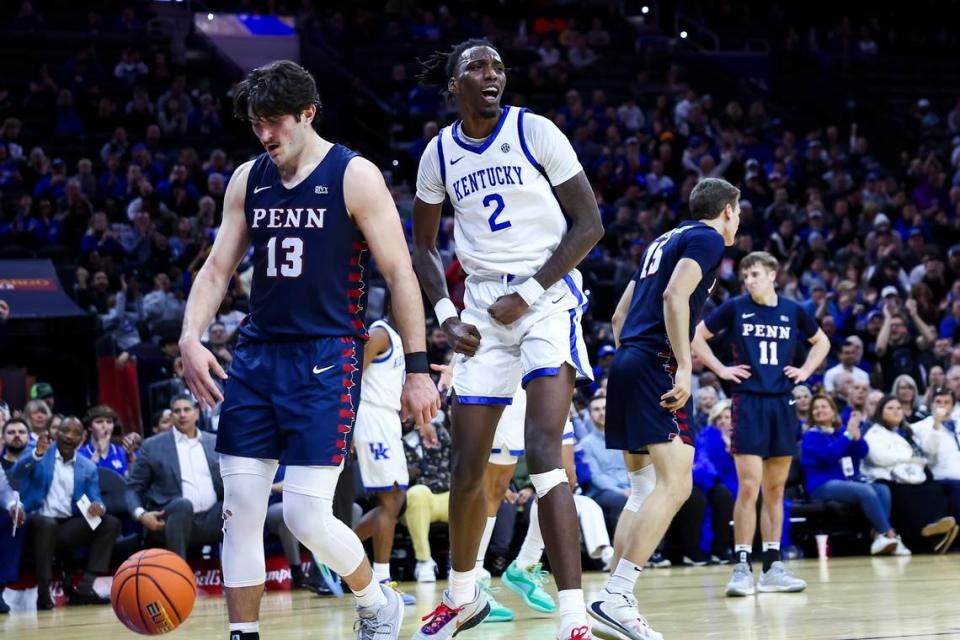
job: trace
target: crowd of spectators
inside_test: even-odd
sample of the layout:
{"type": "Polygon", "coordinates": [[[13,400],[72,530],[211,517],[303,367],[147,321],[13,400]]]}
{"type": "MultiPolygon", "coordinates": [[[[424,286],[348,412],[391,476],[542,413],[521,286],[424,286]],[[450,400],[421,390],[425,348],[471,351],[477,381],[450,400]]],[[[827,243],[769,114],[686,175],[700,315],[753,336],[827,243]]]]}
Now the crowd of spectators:
{"type": "MultiPolygon", "coordinates": [[[[607,234],[581,265],[592,301],[584,326],[598,382],[575,399],[579,484],[602,508],[611,533],[629,487],[623,465],[602,446],[605,378],[613,351],[609,315],[648,243],[683,218],[689,193],[703,176],[723,177],[741,188],[741,227],[736,244],[727,252],[710,305],[739,293],[738,263],[750,251],[765,249],[779,259],[778,293],[808,306],[832,342],[832,352],[819,372],[793,393],[802,430],[796,436],[807,496],[859,504],[878,538],[900,536],[906,549],[947,551],[952,540],[927,535],[960,514],[960,407],[960,180],[960,105],[934,104],[919,95],[912,122],[923,145],[893,158],[875,157],[871,142],[882,132],[860,130],[855,122],[812,122],[788,129],[764,101],[705,94],[676,64],[640,69],[620,92],[572,88],[585,72],[595,73],[621,24],[534,19],[507,25],[481,15],[438,12],[415,20],[411,36],[438,49],[459,35],[485,35],[524,62],[510,70],[514,104],[526,104],[526,95],[553,96],[553,102],[538,110],[568,135],[594,188],[607,234]]],[[[146,397],[150,418],[140,434],[123,434],[110,407],[92,407],[82,421],[58,414],[49,385],[38,385],[22,412],[4,412],[2,465],[27,508],[27,526],[60,528],[45,539],[90,545],[89,529],[67,493],[54,495],[51,480],[69,466],[93,503],[85,515],[104,517],[105,531],[142,529],[144,543],[163,544],[185,556],[192,545],[215,543],[222,487],[209,439],[218,418],[183,396],[176,341],[186,296],[217,232],[226,184],[235,165],[245,160],[218,145],[226,125],[226,93],[176,67],[164,51],[128,46],[106,61],[91,46],[75,52],[63,66],[41,65],[26,85],[0,87],[0,253],[52,255],[69,267],[64,285],[80,307],[99,318],[99,331],[121,363],[134,358],[140,376],[158,385],[146,397]],[[123,504],[113,513],[104,513],[97,477],[83,459],[125,479],[123,504]],[[48,156],[46,140],[56,149],[64,139],[83,140],[85,152],[77,157],[48,156]],[[43,130],[24,130],[27,114],[46,117],[43,130]],[[173,456],[193,470],[174,481],[173,456]]],[[[695,362],[697,453],[694,493],[668,537],[667,554],[688,565],[728,559],[730,514],[738,486],[729,447],[729,387],[695,362]]],[[[441,98],[413,82],[413,62],[392,66],[383,98],[408,116],[399,123],[411,165],[452,114],[441,98]]],[[[418,559],[430,554],[429,523],[443,522],[444,458],[410,444],[409,460],[425,489],[410,488],[407,522],[418,559]]],[[[230,363],[236,328],[244,314],[250,275],[244,262],[204,339],[223,366],[230,363]]],[[[334,44],[354,27],[344,16],[305,17],[304,22],[334,44]]],[[[462,295],[464,275],[454,257],[448,216],[441,236],[452,298],[462,295]]],[[[88,577],[103,570],[104,541],[95,540],[79,598],[93,598],[88,577]]],[[[5,25],[42,30],[45,20],[25,1],[5,25]]],[[[444,364],[450,355],[441,330],[431,327],[428,349],[431,363],[444,364]]],[[[411,175],[396,174],[393,188],[402,212],[410,211],[411,175]]],[[[124,10],[110,29],[142,33],[142,16],[124,10]]],[[[274,522],[292,564],[297,543],[274,522]]],[[[0,583],[19,567],[2,559],[0,583]]],[[[37,577],[51,575],[34,548],[37,577]]],[[[9,311],[0,303],[0,325],[9,311]]],[[[92,26],[104,19],[91,12],[92,26]]]]}

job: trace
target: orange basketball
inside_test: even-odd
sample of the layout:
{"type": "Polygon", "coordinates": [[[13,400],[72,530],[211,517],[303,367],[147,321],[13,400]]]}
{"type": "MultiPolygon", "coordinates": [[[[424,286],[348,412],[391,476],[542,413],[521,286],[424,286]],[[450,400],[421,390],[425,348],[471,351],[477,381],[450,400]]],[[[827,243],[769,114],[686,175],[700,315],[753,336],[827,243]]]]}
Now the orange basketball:
{"type": "Polygon", "coordinates": [[[148,549],[134,554],[121,565],[114,576],[111,592],[111,600],[114,611],[120,621],[131,630],[141,634],[154,635],[166,633],[178,627],[192,612],[196,595],[196,585],[193,572],[185,561],[173,552],[161,549],[148,549]]]}

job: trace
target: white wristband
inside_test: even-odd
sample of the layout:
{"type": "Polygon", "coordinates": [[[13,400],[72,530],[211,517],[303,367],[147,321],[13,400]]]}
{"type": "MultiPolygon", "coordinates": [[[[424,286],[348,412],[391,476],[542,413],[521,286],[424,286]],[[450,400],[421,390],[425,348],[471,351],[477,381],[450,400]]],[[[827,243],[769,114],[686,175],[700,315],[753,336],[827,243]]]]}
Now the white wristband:
{"type": "Polygon", "coordinates": [[[522,283],[514,290],[531,308],[538,298],[544,293],[545,289],[534,277],[530,277],[522,283]]]}
{"type": "Polygon", "coordinates": [[[438,324],[441,328],[446,320],[452,317],[460,317],[455,306],[449,298],[443,298],[434,305],[434,309],[438,324]]]}
{"type": "Polygon", "coordinates": [[[141,516],[147,511],[142,507],[138,507],[134,510],[133,514],[134,520],[135,520],[139,521],[141,516]]]}

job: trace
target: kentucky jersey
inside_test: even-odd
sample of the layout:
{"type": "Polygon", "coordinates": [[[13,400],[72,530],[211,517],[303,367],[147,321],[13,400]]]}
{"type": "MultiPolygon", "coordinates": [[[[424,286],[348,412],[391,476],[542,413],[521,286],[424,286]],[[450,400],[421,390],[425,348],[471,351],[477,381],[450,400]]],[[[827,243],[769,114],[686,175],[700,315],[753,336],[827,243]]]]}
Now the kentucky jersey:
{"type": "Polygon", "coordinates": [[[344,202],[343,181],[347,163],[358,154],[336,143],[309,176],[293,188],[285,187],[274,164],[266,154],[259,155],[250,170],[246,190],[245,215],[253,251],[253,273],[250,298],[250,313],[239,330],[247,339],[266,341],[290,341],[326,337],[366,337],[363,315],[366,287],[367,246],[361,233],[348,213],[344,202]]]}
{"type": "Polygon", "coordinates": [[[380,327],[387,332],[389,339],[389,347],[388,351],[372,360],[363,373],[361,393],[361,403],[397,411],[401,410],[401,393],[405,375],[405,361],[401,338],[397,332],[386,322],[381,319],[371,324],[370,330],[380,327]]]}
{"type": "Polygon", "coordinates": [[[790,393],[795,384],[784,374],[783,367],[792,366],[799,341],[811,339],[818,329],[816,322],[803,307],[791,300],[778,296],[776,306],[767,306],[756,303],[749,294],[744,294],[727,300],[705,319],[705,326],[712,333],[717,334],[726,331],[726,339],[730,341],[735,365],[744,364],[749,365],[751,376],[734,387],[736,392],[770,395],[790,393]]]}
{"type": "Polygon", "coordinates": [[[690,298],[690,320],[689,335],[691,339],[709,293],[715,282],[715,275],[723,254],[725,246],[722,235],[711,227],[699,221],[686,221],[677,227],[663,234],[650,244],[643,255],[640,266],[634,277],[635,287],[624,326],[621,332],[620,343],[633,344],[661,350],[668,349],[669,345],[665,324],[663,306],[663,294],[680,260],[686,258],[693,260],[700,266],[702,277],[690,298]]]}
{"type": "Polygon", "coordinates": [[[567,230],[567,222],[550,184],[561,184],[582,170],[566,137],[550,122],[520,108],[503,107],[500,119],[490,136],[478,143],[465,138],[459,121],[441,130],[421,158],[417,195],[423,201],[435,204],[448,197],[455,211],[454,237],[457,255],[467,275],[495,277],[506,274],[523,278],[534,275],[553,253],[567,230]]]}

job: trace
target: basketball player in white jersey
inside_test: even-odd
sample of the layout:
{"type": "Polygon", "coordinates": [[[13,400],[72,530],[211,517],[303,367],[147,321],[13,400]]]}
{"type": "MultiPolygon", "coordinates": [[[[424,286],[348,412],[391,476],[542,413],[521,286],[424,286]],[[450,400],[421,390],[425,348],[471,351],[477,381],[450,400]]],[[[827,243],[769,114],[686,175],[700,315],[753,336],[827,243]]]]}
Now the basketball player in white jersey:
{"type": "Polygon", "coordinates": [[[414,262],[418,277],[454,350],[468,357],[456,366],[454,380],[450,512],[451,561],[450,587],[414,638],[445,640],[480,623],[489,613],[489,605],[476,584],[475,564],[486,513],[483,478],[497,422],[521,381],[529,395],[524,435],[531,478],[540,501],[541,527],[559,590],[560,640],[592,638],[583,601],[574,500],[561,462],[561,439],[576,379],[590,379],[591,373],[579,323],[586,301],[576,267],[603,234],[598,208],[590,185],[568,140],[549,120],[500,104],[507,80],[500,54],[485,40],[469,40],[424,62],[423,80],[441,86],[456,102],[461,120],[442,130],[421,157],[414,211],[414,262]],[[448,196],[455,211],[456,253],[467,275],[463,319],[449,299],[436,241],[443,202],[448,196]]]}
{"type": "MultiPolygon", "coordinates": [[[[486,622],[513,620],[513,612],[496,601],[490,588],[491,579],[483,564],[496,522],[499,509],[512,480],[519,458],[525,454],[524,429],[526,406],[526,392],[519,386],[511,404],[505,408],[497,427],[484,479],[487,508],[487,522],[478,552],[476,570],[481,587],[487,594],[492,608],[486,622]]],[[[518,594],[527,606],[540,613],[554,613],[557,607],[555,601],[543,587],[546,572],[542,570],[541,559],[544,549],[543,537],[538,519],[538,502],[532,500],[526,504],[530,520],[524,540],[517,556],[508,566],[501,579],[505,586],[518,594]]],[[[584,495],[574,494],[576,513],[588,553],[591,557],[609,563],[613,553],[602,510],[598,504],[584,495]]],[[[575,441],[573,423],[568,419],[562,435],[562,463],[572,490],[577,483],[574,459],[574,447],[575,441]]]]}
{"type": "MultiPolygon", "coordinates": [[[[405,365],[402,341],[398,332],[391,325],[389,311],[386,317],[371,324],[368,330],[369,338],[364,350],[361,395],[354,433],[355,448],[363,485],[366,491],[376,493],[379,505],[364,515],[354,529],[361,541],[373,538],[373,573],[379,582],[393,586],[390,571],[390,561],[396,524],[405,499],[409,478],[402,440],[402,426],[399,416],[405,365]]],[[[414,604],[415,600],[412,595],[401,593],[406,605],[414,604]]]]}

